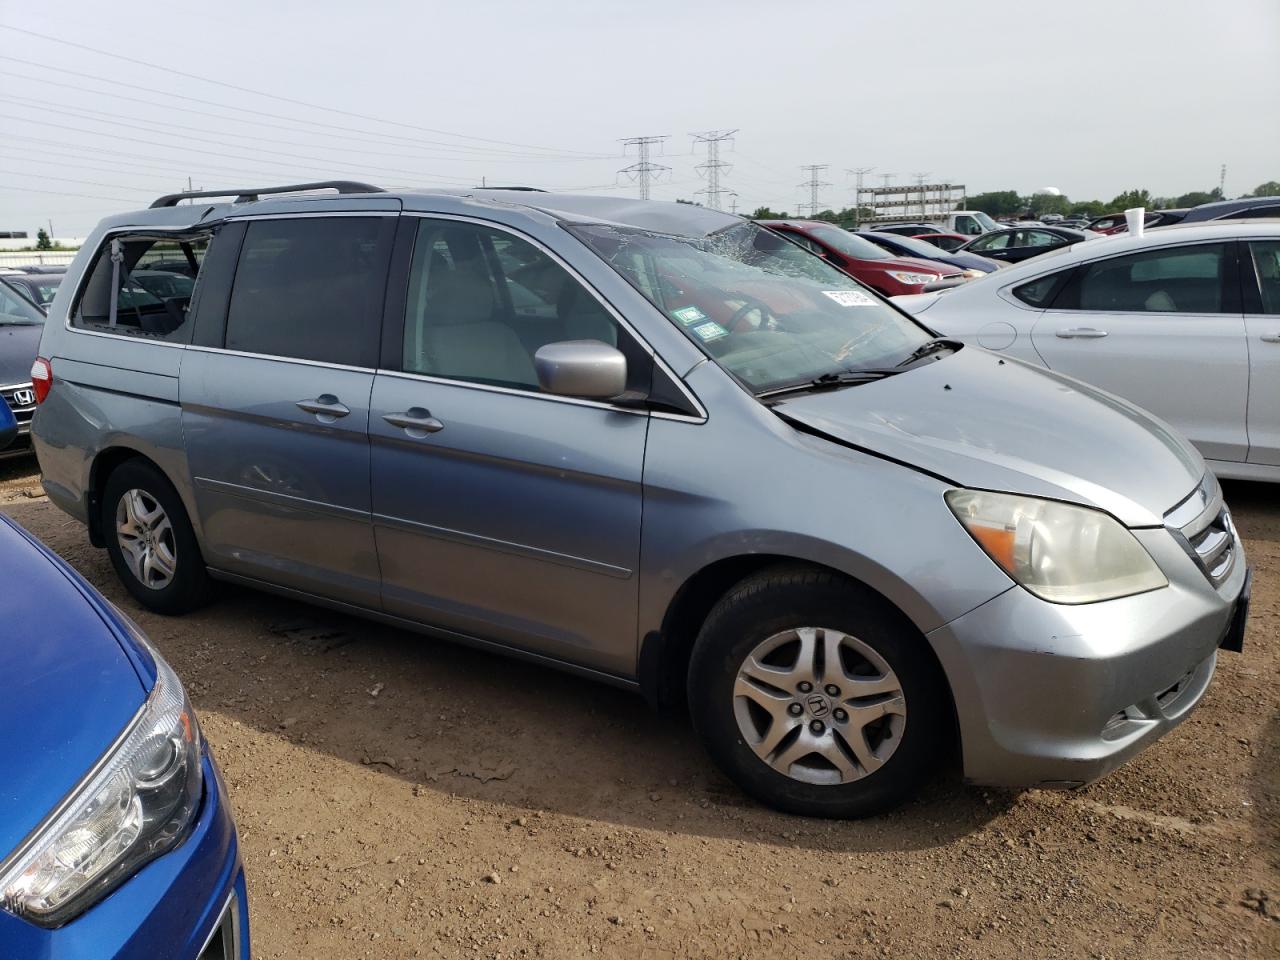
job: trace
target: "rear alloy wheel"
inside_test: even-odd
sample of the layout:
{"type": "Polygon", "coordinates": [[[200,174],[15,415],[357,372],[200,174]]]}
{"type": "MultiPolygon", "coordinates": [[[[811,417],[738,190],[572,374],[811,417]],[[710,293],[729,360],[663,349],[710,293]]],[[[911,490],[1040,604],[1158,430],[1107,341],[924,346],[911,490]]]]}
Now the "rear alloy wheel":
{"type": "Polygon", "coordinates": [[[133,597],[145,606],[160,613],[179,614],[197,608],[208,599],[211,587],[199,546],[181,499],[169,481],[157,468],[140,459],[124,462],[109,475],[103,491],[100,517],[109,555],[117,575],[133,597]]]}
{"type": "Polygon", "coordinates": [[[770,567],[732,588],[710,612],[696,640],[689,667],[688,696],[694,725],[710,756],[745,792],[778,809],[807,816],[858,817],[883,812],[901,803],[942,767],[953,745],[952,711],[945,679],[926,642],[908,620],[872,590],[830,571],[801,566],[770,567]]]}
{"type": "Polygon", "coordinates": [[[146,491],[134,488],[125,492],[118,501],[115,522],[117,542],[133,576],[148,589],[161,590],[171,584],[176,571],[178,551],[172,523],[159,502],[146,491]]]}

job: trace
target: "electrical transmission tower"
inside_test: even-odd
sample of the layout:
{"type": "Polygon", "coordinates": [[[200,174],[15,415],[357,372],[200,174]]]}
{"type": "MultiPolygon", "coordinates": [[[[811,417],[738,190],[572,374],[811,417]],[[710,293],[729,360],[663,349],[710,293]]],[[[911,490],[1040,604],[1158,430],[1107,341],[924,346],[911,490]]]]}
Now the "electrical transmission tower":
{"type": "Polygon", "coordinates": [[[809,174],[809,179],[798,185],[809,190],[809,200],[807,204],[801,204],[801,208],[808,206],[808,215],[813,218],[820,209],[819,194],[821,188],[832,185],[820,179],[820,175],[829,168],[829,164],[814,164],[801,166],[801,170],[809,174]]]}
{"type": "Polygon", "coordinates": [[[892,179],[896,174],[892,173],[882,173],[877,175],[882,179],[884,188],[888,188],[892,179]]]}
{"type": "Polygon", "coordinates": [[[920,188],[920,214],[922,218],[927,216],[926,203],[924,187],[925,181],[929,174],[928,172],[916,172],[911,175],[915,178],[917,186],[920,188]]]}
{"type": "Polygon", "coordinates": [[[705,195],[708,207],[718,210],[722,209],[721,196],[732,192],[721,185],[721,176],[732,168],[732,164],[720,161],[720,143],[730,142],[737,130],[716,130],[690,134],[695,144],[702,143],[706,145],[706,161],[695,168],[707,181],[707,186],[701,190],[695,191],[695,195],[705,195]]]}
{"type": "Polygon", "coordinates": [[[637,150],[637,162],[619,171],[638,184],[641,199],[650,199],[650,183],[664,172],[669,171],[670,167],[650,162],[650,151],[653,146],[660,146],[669,136],[646,136],[623,139],[624,153],[627,147],[635,146],[637,150]]]}
{"type": "Polygon", "coordinates": [[[874,170],[874,166],[847,169],[845,173],[854,175],[856,179],[855,184],[854,221],[855,226],[859,225],[860,221],[861,199],[863,191],[864,176],[874,170]]]}

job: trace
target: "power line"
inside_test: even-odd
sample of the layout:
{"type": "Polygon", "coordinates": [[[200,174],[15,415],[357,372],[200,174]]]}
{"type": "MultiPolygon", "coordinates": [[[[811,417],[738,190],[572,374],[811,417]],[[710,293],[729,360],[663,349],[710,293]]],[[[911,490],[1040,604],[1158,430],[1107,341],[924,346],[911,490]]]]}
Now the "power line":
{"type": "Polygon", "coordinates": [[[736,128],[732,130],[715,130],[690,134],[695,144],[702,143],[706,144],[707,154],[706,161],[695,168],[700,175],[704,175],[707,181],[707,186],[699,191],[695,191],[695,195],[706,195],[708,207],[718,210],[722,209],[721,195],[732,192],[721,186],[721,175],[731,170],[733,165],[720,161],[720,143],[732,142],[733,135],[737,132],[736,128]]]}
{"type": "MultiPolygon", "coordinates": [[[[28,98],[7,93],[0,100],[45,111],[92,120],[103,117],[137,121],[162,127],[205,132],[216,132],[206,125],[200,126],[186,125],[167,120],[154,120],[132,114],[122,114],[45,99],[28,98]]],[[[396,153],[358,147],[341,146],[328,142],[323,144],[303,144],[307,146],[322,146],[327,150],[419,160],[441,160],[461,162],[507,163],[554,162],[542,157],[526,156],[495,157],[484,155],[445,156],[419,153],[396,153]]],[[[184,113],[210,117],[234,124],[250,124],[278,129],[291,129],[282,124],[243,119],[214,113],[164,105],[158,105],[165,109],[180,110],[184,113]]],[[[297,146],[298,142],[237,132],[231,135],[241,139],[297,146]]],[[[157,106],[143,99],[107,93],[106,96],[157,106]]],[[[394,142],[386,143],[380,140],[367,141],[377,146],[406,146],[394,142]]],[[[312,135],[330,135],[303,128],[292,127],[300,132],[312,135]]],[[[360,142],[360,138],[347,135],[343,138],[347,142],[360,142]]],[[[14,72],[0,70],[0,75],[15,76],[14,72]]],[[[571,158],[576,162],[587,158],[571,158]]],[[[448,145],[442,145],[447,149],[453,149],[448,145]]]]}
{"type": "MultiPolygon", "coordinates": [[[[832,185],[830,183],[819,179],[820,174],[829,168],[829,164],[813,164],[801,166],[801,170],[809,174],[809,179],[798,185],[809,190],[809,200],[807,205],[810,217],[815,216],[820,209],[819,196],[821,188],[832,185]]],[[[800,204],[802,208],[807,204],[800,204]]]]}
{"type": "Polygon", "coordinates": [[[624,153],[627,146],[637,147],[637,162],[619,171],[627,176],[639,185],[640,199],[650,199],[650,183],[664,172],[671,170],[668,166],[652,163],[650,159],[650,147],[662,145],[669,137],[666,134],[658,136],[645,136],[623,139],[624,153]]]}
{"type": "Polygon", "coordinates": [[[94,53],[103,56],[229,89],[294,105],[388,125],[478,142],[517,147],[530,150],[589,155],[582,151],[562,150],[517,142],[505,141],[410,124],[287,97],[238,85],[183,71],[34,31],[0,23],[0,28],[94,53]]]}

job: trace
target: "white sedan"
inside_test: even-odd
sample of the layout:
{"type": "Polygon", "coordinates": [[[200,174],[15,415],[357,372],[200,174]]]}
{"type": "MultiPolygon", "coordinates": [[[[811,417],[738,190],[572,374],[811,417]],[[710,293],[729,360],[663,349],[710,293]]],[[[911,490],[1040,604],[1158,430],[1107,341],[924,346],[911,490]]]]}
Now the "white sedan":
{"type": "Polygon", "coordinates": [[[1220,477],[1280,481],[1280,221],[1251,220],[1167,227],[1136,237],[1127,234],[1097,239],[1052,252],[941,293],[893,298],[938,334],[976,344],[1090,382],[1155,413],[1190,438],[1220,477]]]}

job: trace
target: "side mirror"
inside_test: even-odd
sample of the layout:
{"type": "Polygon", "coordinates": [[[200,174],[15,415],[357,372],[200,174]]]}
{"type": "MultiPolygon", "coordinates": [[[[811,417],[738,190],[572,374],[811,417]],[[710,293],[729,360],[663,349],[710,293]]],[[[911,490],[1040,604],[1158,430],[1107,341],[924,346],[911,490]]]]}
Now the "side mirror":
{"type": "Polygon", "coordinates": [[[610,399],[618,396],[626,391],[627,367],[625,356],[615,348],[597,340],[575,340],[550,343],[539,348],[534,355],[534,363],[540,386],[547,393],[565,396],[594,399],[610,399]]]}

